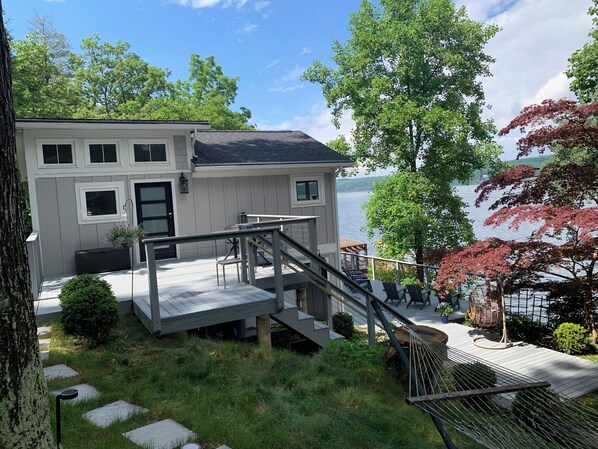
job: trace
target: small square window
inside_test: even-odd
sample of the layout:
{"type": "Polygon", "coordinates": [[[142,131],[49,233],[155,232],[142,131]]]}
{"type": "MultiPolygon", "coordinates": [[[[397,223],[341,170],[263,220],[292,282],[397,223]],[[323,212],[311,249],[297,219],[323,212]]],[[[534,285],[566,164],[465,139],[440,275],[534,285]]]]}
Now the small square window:
{"type": "Polygon", "coordinates": [[[296,183],[297,201],[315,201],[319,200],[319,188],[317,180],[307,180],[303,181],[297,181],[296,183]]]}
{"type": "Polygon", "coordinates": [[[43,164],[73,164],[72,144],[42,144],[43,164]]]}
{"type": "Polygon", "coordinates": [[[167,162],[166,144],[162,143],[137,143],[133,145],[134,149],[134,154],[135,162],[167,162]]]}
{"type": "Polygon", "coordinates": [[[85,191],[85,200],[87,208],[86,211],[88,217],[97,216],[115,215],[118,211],[117,206],[117,196],[115,190],[107,190],[103,191],[85,191]]]}
{"type": "Polygon", "coordinates": [[[89,144],[90,160],[91,163],[118,163],[117,153],[117,149],[116,144],[110,143],[101,143],[97,144],[89,144]]]}

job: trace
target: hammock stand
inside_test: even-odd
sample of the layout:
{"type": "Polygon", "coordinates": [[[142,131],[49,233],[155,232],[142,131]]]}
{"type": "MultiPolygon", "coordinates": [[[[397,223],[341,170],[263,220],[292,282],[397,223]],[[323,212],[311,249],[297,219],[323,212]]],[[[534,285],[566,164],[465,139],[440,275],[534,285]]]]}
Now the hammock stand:
{"type": "Polygon", "coordinates": [[[512,347],[512,342],[509,340],[506,325],[506,314],[502,281],[500,279],[496,281],[497,286],[493,287],[489,280],[486,284],[476,286],[471,292],[469,296],[469,304],[468,315],[470,319],[479,326],[483,328],[488,328],[497,326],[502,323],[503,332],[501,340],[498,342],[484,343],[490,341],[484,336],[480,336],[474,337],[473,342],[476,346],[486,349],[504,349],[512,347]]]}

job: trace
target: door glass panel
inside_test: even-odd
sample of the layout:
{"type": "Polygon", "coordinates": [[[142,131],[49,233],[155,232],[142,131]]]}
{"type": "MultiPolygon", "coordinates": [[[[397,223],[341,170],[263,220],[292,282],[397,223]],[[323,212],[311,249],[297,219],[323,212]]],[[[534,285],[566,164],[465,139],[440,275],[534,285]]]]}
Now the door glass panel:
{"type": "Polygon", "coordinates": [[[149,204],[142,204],[142,214],[144,218],[160,216],[167,216],[167,208],[165,203],[151,203],[149,204]]]}
{"type": "Polygon", "coordinates": [[[149,201],[155,201],[160,200],[164,201],[166,198],[166,192],[164,187],[142,187],[140,190],[140,199],[142,202],[149,201]]]}
{"type": "Polygon", "coordinates": [[[168,228],[168,219],[144,219],[143,223],[143,227],[147,234],[160,233],[168,233],[169,229],[168,228]]]}

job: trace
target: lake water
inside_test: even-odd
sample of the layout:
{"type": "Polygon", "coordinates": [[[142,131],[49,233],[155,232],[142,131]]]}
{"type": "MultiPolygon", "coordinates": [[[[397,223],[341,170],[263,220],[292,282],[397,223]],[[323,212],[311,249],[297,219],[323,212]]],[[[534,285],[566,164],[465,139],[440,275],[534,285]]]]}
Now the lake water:
{"type": "MultiPolygon", "coordinates": [[[[525,240],[533,230],[534,226],[527,224],[522,225],[518,231],[509,230],[506,226],[496,227],[484,226],[483,221],[492,214],[487,208],[501,195],[497,192],[486,202],[479,207],[475,207],[474,203],[477,196],[475,192],[476,185],[460,186],[456,187],[458,193],[467,205],[466,210],[473,223],[473,228],[477,239],[481,240],[491,237],[496,237],[506,240],[525,240]]],[[[376,254],[371,240],[367,238],[367,233],[361,229],[365,224],[365,215],[362,206],[367,200],[370,192],[366,191],[356,192],[338,192],[339,224],[341,236],[368,243],[368,254],[376,254]]]]}

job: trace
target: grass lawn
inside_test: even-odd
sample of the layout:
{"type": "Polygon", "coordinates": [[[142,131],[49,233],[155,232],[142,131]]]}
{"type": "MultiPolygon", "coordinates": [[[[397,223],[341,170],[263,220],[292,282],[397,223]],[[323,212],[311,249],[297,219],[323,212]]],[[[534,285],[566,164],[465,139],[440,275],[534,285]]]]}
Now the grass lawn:
{"type": "MultiPolygon", "coordinates": [[[[64,363],[81,373],[76,378],[51,380],[48,389],[53,390],[87,382],[103,393],[99,398],[80,404],[62,406],[62,440],[64,449],[139,448],[120,434],[133,429],[163,419],[173,419],[196,433],[199,443],[210,449],[226,444],[234,449],[315,448],[337,449],[356,448],[444,448],[430,418],[417,408],[405,404],[403,389],[379,361],[385,347],[370,348],[351,342],[332,344],[315,356],[307,356],[277,349],[268,354],[252,344],[231,342],[215,342],[194,337],[184,338],[173,336],[159,339],[151,337],[134,316],[123,316],[109,343],[94,349],[77,346],[72,338],[62,332],[59,324],[53,324],[50,357],[45,366],[64,363]],[[120,399],[149,409],[150,413],[138,415],[104,429],[96,427],[82,418],[82,413],[120,399]]],[[[479,448],[477,444],[453,434],[458,448],[479,448]]],[[[52,416],[55,402],[51,398],[52,416]]]]}

